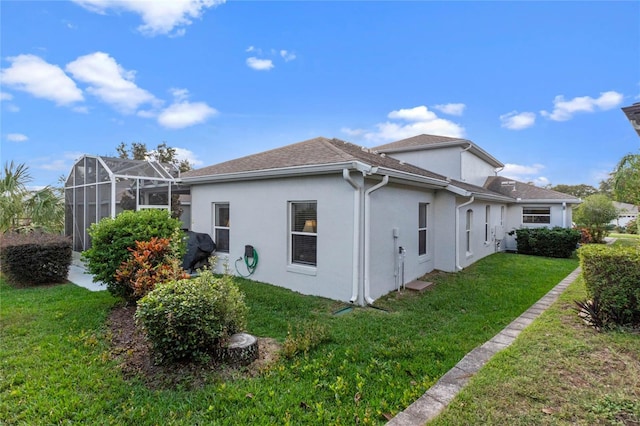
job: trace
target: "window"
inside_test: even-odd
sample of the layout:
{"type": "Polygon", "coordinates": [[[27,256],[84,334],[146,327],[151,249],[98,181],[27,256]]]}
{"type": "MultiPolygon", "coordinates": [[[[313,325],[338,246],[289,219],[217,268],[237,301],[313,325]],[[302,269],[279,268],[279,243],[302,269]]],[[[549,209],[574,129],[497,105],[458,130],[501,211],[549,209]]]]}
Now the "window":
{"type": "Polygon", "coordinates": [[[550,224],[550,207],[523,207],[523,213],[522,222],[525,224],[550,224]]]}
{"type": "Polygon", "coordinates": [[[216,245],[216,251],[223,253],[229,253],[230,241],[229,233],[230,229],[230,223],[229,219],[230,211],[229,203],[213,203],[214,219],[214,232],[213,230],[214,241],[216,245]]]}
{"type": "Polygon", "coordinates": [[[418,255],[425,255],[427,252],[427,226],[428,204],[426,203],[419,203],[418,222],[418,255]]]}
{"type": "Polygon", "coordinates": [[[306,202],[290,202],[290,243],[291,263],[312,266],[316,266],[317,262],[317,202],[313,201],[306,202]]]}
{"type": "Polygon", "coordinates": [[[466,250],[467,254],[471,254],[471,248],[472,228],[473,214],[473,210],[470,209],[466,211],[466,250]]]}
{"type": "Polygon", "coordinates": [[[485,227],[484,231],[485,235],[484,238],[485,243],[489,242],[490,240],[491,233],[490,232],[490,223],[491,207],[492,206],[488,205],[485,208],[485,227]]]}

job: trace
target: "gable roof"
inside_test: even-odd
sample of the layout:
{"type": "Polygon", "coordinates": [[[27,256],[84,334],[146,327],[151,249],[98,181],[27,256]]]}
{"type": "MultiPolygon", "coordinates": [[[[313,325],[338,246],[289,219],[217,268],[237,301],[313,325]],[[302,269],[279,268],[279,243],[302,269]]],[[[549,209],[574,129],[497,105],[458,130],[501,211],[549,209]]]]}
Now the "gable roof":
{"type": "Polygon", "coordinates": [[[484,185],[485,188],[490,190],[515,199],[519,202],[533,202],[550,201],[574,203],[576,204],[581,202],[581,199],[571,195],[521,182],[501,176],[489,176],[484,185]]]}
{"type": "Polygon", "coordinates": [[[182,178],[188,181],[194,178],[209,176],[238,174],[263,171],[303,168],[307,166],[336,165],[345,165],[349,163],[362,162],[374,167],[380,167],[436,180],[445,181],[446,177],[384,155],[377,154],[363,147],[337,139],[329,139],[322,137],[312,139],[240,158],[183,173],[182,178]]]}
{"type": "Polygon", "coordinates": [[[494,167],[503,167],[505,165],[471,141],[466,139],[434,135],[421,134],[416,136],[390,143],[381,145],[373,148],[376,152],[388,153],[407,152],[442,148],[447,147],[462,147],[466,150],[468,150],[494,167]]]}

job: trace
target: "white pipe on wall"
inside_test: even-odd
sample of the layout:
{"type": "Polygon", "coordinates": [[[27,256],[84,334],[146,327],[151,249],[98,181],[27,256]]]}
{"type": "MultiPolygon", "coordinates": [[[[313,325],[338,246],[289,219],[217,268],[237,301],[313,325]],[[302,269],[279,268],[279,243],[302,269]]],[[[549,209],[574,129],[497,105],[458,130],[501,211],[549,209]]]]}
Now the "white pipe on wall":
{"type": "Polygon", "coordinates": [[[471,204],[474,202],[475,198],[474,196],[470,196],[472,197],[466,202],[457,206],[456,208],[455,225],[455,249],[456,263],[456,267],[458,271],[463,269],[460,263],[460,248],[459,250],[460,242],[459,243],[460,236],[460,210],[461,208],[471,204]]]}
{"type": "Polygon", "coordinates": [[[360,231],[360,196],[362,187],[353,180],[348,169],[343,169],[343,178],[354,188],[354,202],[353,225],[353,249],[352,260],[353,264],[352,279],[352,295],[350,301],[351,303],[355,303],[358,297],[359,277],[360,231]]]}
{"type": "Polygon", "coordinates": [[[385,175],[381,182],[365,191],[364,209],[365,217],[365,225],[364,248],[365,252],[364,285],[364,296],[366,303],[371,304],[375,301],[369,295],[370,285],[370,235],[371,231],[370,214],[370,194],[380,188],[388,184],[389,176],[385,175]]]}

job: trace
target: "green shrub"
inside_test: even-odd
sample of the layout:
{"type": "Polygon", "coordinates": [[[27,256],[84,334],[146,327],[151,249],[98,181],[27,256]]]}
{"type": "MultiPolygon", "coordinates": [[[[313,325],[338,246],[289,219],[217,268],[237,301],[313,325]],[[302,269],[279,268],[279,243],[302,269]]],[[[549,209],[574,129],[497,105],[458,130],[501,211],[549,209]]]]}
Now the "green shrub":
{"type": "Polygon", "coordinates": [[[626,233],[631,234],[638,234],[638,231],[640,228],[638,224],[637,219],[633,219],[626,224],[625,229],[626,233]]]}
{"type": "Polygon", "coordinates": [[[307,354],[309,351],[328,339],[328,334],[326,326],[317,322],[311,322],[296,326],[295,331],[290,324],[287,335],[281,351],[286,358],[291,358],[300,353],[307,354]]]}
{"type": "Polygon", "coordinates": [[[36,232],[23,234],[11,232],[0,235],[0,269],[9,282],[15,284],[26,285],[66,282],[72,258],[72,244],[69,238],[56,234],[49,234],[36,232]]]}
{"type": "Polygon", "coordinates": [[[197,278],[170,282],[159,285],[139,301],[136,316],[137,323],[143,328],[150,343],[157,363],[165,363],[186,360],[204,361],[218,353],[220,347],[230,335],[242,331],[246,325],[247,306],[244,301],[244,295],[233,281],[231,276],[216,277],[209,271],[204,270],[197,278]]]}
{"type": "Polygon", "coordinates": [[[558,227],[552,228],[523,228],[515,230],[518,253],[541,256],[559,258],[569,258],[576,249],[578,242],[580,242],[582,236],[580,230],[558,227]]]}
{"type": "Polygon", "coordinates": [[[605,323],[636,326],[640,325],[640,251],[635,247],[616,247],[595,245],[583,246],[579,251],[579,255],[585,283],[589,296],[598,303],[605,317],[605,323]]]}
{"type": "Polygon", "coordinates": [[[89,229],[92,247],[81,254],[86,263],[87,269],[94,277],[95,281],[105,283],[111,294],[118,297],[123,297],[128,300],[134,300],[132,288],[128,284],[119,283],[116,279],[116,270],[131,256],[130,249],[135,248],[136,241],[149,241],[154,237],[170,239],[173,252],[178,256],[182,256],[184,249],[183,233],[180,229],[182,223],[177,219],[170,218],[168,210],[150,209],[138,211],[124,211],[114,218],[104,218],[100,222],[92,224],[89,229]]]}
{"type": "Polygon", "coordinates": [[[135,249],[130,249],[131,255],[127,261],[123,262],[116,272],[116,281],[120,284],[130,287],[132,290],[131,299],[136,300],[142,297],[155,288],[156,284],[164,282],[189,278],[189,274],[180,266],[180,261],[174,254],[171,248],[169,239],[153,237],[150,241],[137,241],[135,249]]]}

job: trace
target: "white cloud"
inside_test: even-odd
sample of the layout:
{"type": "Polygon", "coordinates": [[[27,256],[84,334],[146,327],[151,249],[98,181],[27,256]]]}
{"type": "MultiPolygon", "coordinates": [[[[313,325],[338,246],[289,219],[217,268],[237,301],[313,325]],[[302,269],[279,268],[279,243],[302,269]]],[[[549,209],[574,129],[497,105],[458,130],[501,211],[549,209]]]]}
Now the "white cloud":
{"type": "Polygon", "coordinates": [[[28,140],[28,138],[26,135],[18,133],[11,133],[6,135],[6,139],[9,141],[14,142],[24,142],[28,140]]]}
{"type": "Polygon", "coordinates": [[[551,182],[545,177],[540,175],[545,166],[541,164],[526,165],[522,165],[510,163],[506,163],[504,169],[498,173],[505,177],[523,182],[531,182],[537,186],[543,187],[551,182]]]}
{"type": "Polygon", "coordinates": [[[20,108],[17,106],[12,104],[8,104],[6,107],[6,109],[8,112],[12,112],[15,113],[20,111],[20,108]]]}
{"type": "Polygon", "coordinates": [[[7,58],[11,63],[11,67],[0,70],[0,80],[2,80],[2,84],[15,89],[27,92],[33,96],[53,101],[58,105],[68,105],[84,100],[82,92],[76,85],[74,81],[66,75],[64,71],[56,65],[49,64],[41,58],[37,56],[29,54],[24,54],[7,58]]]}
{"type": "Polygon", "coordinates": [[[124,114],[130,114],[134,112],[143,104],[151,104],[156,105],[160,103],[154,96],[145,90],[140,88],[134,83],[135,71],[127,71],[116,62],[114,58],[103,52],[95,52],[78,58],[66,66],[66,70],[71,73],[74,78],[89,85],[87,91],[124,114]]]}
{"type": "Polygon", "coordinates": [[[438,110],[446,114],[452,115],[459,116],[463,115],[466,105],[462,103],[450,103],[448,104],[441,104],[433,106],[433,108],[438,110]]]}
{"type": "Polygon", "coordinates": [[[164,127],[168,128],[177,129],[187,127],[204,122],[211,117],[215,116],[218,112],[213,108],[202,102],[196,102],[192,103],[187,101],[183,101],[174,103],[160,113],[158,117],[158,123],[164,127]]]}
{"type": "Polygon", "coordinates": [[[274,67],[272,60],[268,59],[261,59],[254,57],[250,57],[246,59],[246,64],[251,68],[255,70],[262,71],[268,71],[274,67]]]}
{"type": "Polygon", "coordinates": [[[563,95],[556,96],[553,101],[554,107],[553,112],[541,111],[542,115],[554,121],[566,121],[572,118],[574,114],[582,112],[593,112],[597,109],[602,110],[606,110],[611,109],[621,104],[623,100],[623,95],[614,91],[601,92],[599,98],[593,98],[589,96],[576,97],[570,100],[565,100],[563,95]]]}
{"type": "Polygon", "coordinates": [[[13,95],[9,94],[11,93],[4,92],[0,92],[0,101],[8,101],[13,99],[13,95]]]}
{"type": "Polygon", "coordinates": [[[195,166],[199,166],[203,165],[203,161],[199,160],[193,152],[187,149],[181,148],[176,147],[175,149],[174,147],[176,154],[176,158],[181,161],[184,160],[188,160],[191,165],[195,166]]]}
{"type": "Polygon", "coordinates": [[[176,36],[184,35],[186,26],[192,24],[192,19],[199,19],[208,8],[214,7],[225,2],[225,0],[175,0],[165,1],[143,0],[72,0],[77,4],[95,13],[106,14],[108,10],[125,11],[139,14],[144,23],[137,28],[143,35],[154,36],[162,34],[168,34],[176,36]]]}
{"type": "Polygon", "coordinates": [[[350,136],[354,137],[363,135],[368,132],[367,131],[363,129],[354,129],[346,128],[346,127],[341,129],[342,132],[349,135],[350,136]]]}
{"type": "Polygon", "coordinates": [[[285,61],[286,62],[292,61],[292,60],[296,59],[296,55],[292,52],[290,52],[286,50],[280,50],[280,55],[285,61]]]}
{"type": "Polygon", "coordinates": [[[342,131],[353,136],[361,135],[367,140],[373,142],[383,142],[397,140],[406,138],[421,134],[430,134],[453,137],[464,137],[464,128],[453,122],[439,117],[425,106],[420,106],[408,109],[402,109],[391,111],[387,117],[396,122],[389,121],[376,124],[375,126],[377,130],[364,132],[358,129],[343,128],[342,131]]]}
{"type": "Polygon", "coordinates": [[[176,101],[181,101],[186,100],[189,96],[189,92],[187,89],[177,88],[171,88],[169,91],[172,95],[176,101]]]}
{"type": "Polygon", "coordinates": [[[521,130],[532,126],[535,124],[536,114],[531,112],[526,112],[518,113],[517,111],[513,111],[506,114],[500,115],[501,127],[513,130],[521,130]]]}
{"type": "Polygon", "coordinates": [[[35,168],[40,169],[51,171],[62,172],[68,173],[71,169],[73,165],[84,153],[78,152],[64,152],[61,157],[57,157],[53,159],[49,157],[42,157],[34,159],[32,163],[33,163],[35,168]]]}

